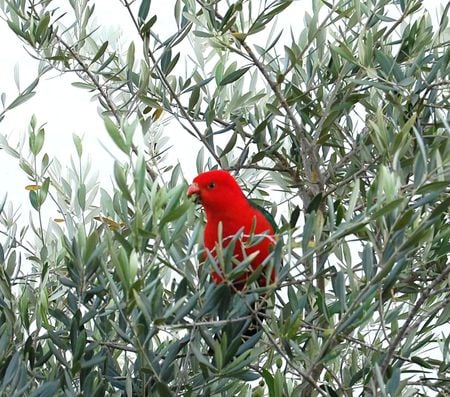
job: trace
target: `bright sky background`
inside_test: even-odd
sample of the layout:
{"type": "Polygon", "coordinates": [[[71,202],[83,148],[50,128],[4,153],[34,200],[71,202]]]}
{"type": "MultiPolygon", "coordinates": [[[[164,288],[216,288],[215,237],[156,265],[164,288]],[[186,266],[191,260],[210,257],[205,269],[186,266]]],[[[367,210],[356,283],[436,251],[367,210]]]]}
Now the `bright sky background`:
{"type": "MultiPolygon", "coordinates": [[[[5,118],[0,124],[0,134],[7,135],[11,138],[9,142],[16,142],[26,133],[31,116],[35,113],[39,125],[45,123],[46,139],[43,151],[49,153],[50,157],[56,156],[63,165],[68,163],[69,157],[76,153],[71,139],[73,133],[82,136],[85,152],[93,158],[93,166],[100,172],[100,182],[108,189],[111,185],[110,179],[114,158],[101,147],[99,141],[109,148],[115,147],[106,132],[101,118],[98,113],[97,101],[91,99],[92,94],[84,90],[74,87],[70,84],[77,77],[73,75],[59,75],[53,72],[43,78],[36,89],[37,94],[28,102],[7,113],[5,118]]],[[[6,93],[7,101],[11,101],[18,91],[13,78],[17,67],[22,90],[35,78],[38,64],[26,53],[24,46],[10,30],[4,21],[0,21],[0,77],[0,93],[6,93]]],[[[119,0],[95,0],[96,8],[95,12],[97,24],[102,27],[96,35],[104,41],[114,42],[125,52],[128,47],[130,40],[137,39],[135,30],[125,9],[119,0]]],[[[2,173],[2,189],[0,189],[0,201],[6,191],[15,208],[21,205],[25,214],[30,206],[28,200],[28,193],[24,188],[29,182],[26,176],[19,168],[18,161],[0,150],[0,162],[2,173]]],[[[180,160],[185,176],[189,179],[195,175],[195,162],[198,144],[174,123],[165,131],[171,140],[173,147],[170,154],[174,164],[180,160]]],[[[174,0],[152,0],[151,13],[157,13],[158,20],[154,28],[162,37],[169,35],[175,28],[173,13],[174,0]]],[[[301,0],[294,5],[291,23],[298,28],[303,18],[304,4],[310,1],[301,0]]],[[[426,5],[437,16],[436,5],[446,3],[442,0],[427,0],[426,5]]],[[[57,0],[63,7],[67,0],[57,0]]],[[[290,21],[283,21],[283,27],[290,21]]],[[[134,4],[139,5],[139,1],[134,4]]]]}

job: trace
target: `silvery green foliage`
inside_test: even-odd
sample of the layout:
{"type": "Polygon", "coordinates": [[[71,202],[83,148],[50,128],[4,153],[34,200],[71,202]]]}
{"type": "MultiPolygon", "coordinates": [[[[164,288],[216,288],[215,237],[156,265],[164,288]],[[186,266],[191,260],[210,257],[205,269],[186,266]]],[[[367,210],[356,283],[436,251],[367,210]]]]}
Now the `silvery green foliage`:
{"type": "MultiPolygon", "coordinates": [[[[122,2],[124,15],[130,17],[139,39],[120,50],[112,40],[98,40],[93,16],[107,25],[106,15],[96,15],[93,1],[0,1],[6,23],[41,63],[37,79],[11,99],[2,96],[0,119],[39,90],[39,77],[54,70],[77,75],[76,86],[94,93],[111,140],[103,145],[118,148],[123,154],[111,171],[113,187],[100,186],[79,137],[74,136],[74,158],[67,170],[45,152],[45,128],[31,117],[27,141],[14,146],[12,137],[1,136],[0,144],[29,178],[30,218],[1,196],[0,263],[0,394],[11,395],[239,395],[366,396],[443,395],[449,390],[450,298],[449,290],[450,70],[448,4],[440,7],[434,22],[420,1],[288,1],[173,1],[173,33],[166,38],[159,35],[156,1],[122,2]],[[270,263],[278,269],[279,282],[263,289],[251,284],[244,293],[230,293],[229,287],[211,285],[207,273],[218,264],[204,257],[201,246],[202,223],[194,204],[185,197],[186,183],[181,169],[168,153],[167,139],[176,127],[201,148],[191,162],[198,172],[216,166],[236,170],[244,189],[274,216],[279,227],[279,240],[270,263]],[[261,294],[267,297],[266,317],[255,336],[243,342],[241,336],[253,302],[261,294]]],[[[230,280],[240,275],[230,267],[231,249],[224,249],[218,261],[230,268],[230,280]]]]}

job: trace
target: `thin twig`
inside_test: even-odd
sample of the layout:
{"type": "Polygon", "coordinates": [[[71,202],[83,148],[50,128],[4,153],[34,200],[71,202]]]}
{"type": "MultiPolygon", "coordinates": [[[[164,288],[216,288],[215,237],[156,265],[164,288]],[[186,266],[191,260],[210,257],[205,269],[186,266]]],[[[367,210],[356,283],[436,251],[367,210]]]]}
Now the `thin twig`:
{"type": "Polygon", "coordinates": [[[258,325],[263,331],[267,336],[271,344],[283,358],[290,367],[292,368],[306,381],[322,396],[326,397],[329,395],[324,392],[313,377],[308,373],[295,365],[290,359],[287,354],[283,351],[274,338],[271,333],[267,329],[258,315],[258,313],[246,300],[245,302],[246,306],[252,314],[253,318],[257,321],[258,325]]]}
{"type": "MultiPolygon", "coordinates": [[[[182,104],[180,99],[176,92],[172,88],[166,77],[158,65],[155,57],[152,51],[148,48],[147,54],[153,63],[153,67],[164,86],[167,90],[172,98],[176,102],[177,106],[183,117],[189,124],[195,133],[183,126],[190,134],[199,139],[208,150],[218,164],[222,164],[221,163],[220,157],[216,154],[214,149],[207,141],[205,137],[199,129],[182,104]]],[[[134,25],[138,32],[142,40],[144,40],[144,37],[139,27],[139,25],[131,10],[130,3],[126,0],[124,0],[124,4],[132,20],[134,25]]]]}
{"type": "Polygon", "coordinates": [[[383,375],[386,371],[397,347],[402,341],[404,337],[408,335],[412,328],[410,325],[423,305],[427,299],[432,293],[435,288],[450,274],[450,265],[448,265],[436,278],[428,287],[423,290],[420,297],[410,311],[408,316],[393,342],[391,343],[382,363],[380,368],[383,375]]]}

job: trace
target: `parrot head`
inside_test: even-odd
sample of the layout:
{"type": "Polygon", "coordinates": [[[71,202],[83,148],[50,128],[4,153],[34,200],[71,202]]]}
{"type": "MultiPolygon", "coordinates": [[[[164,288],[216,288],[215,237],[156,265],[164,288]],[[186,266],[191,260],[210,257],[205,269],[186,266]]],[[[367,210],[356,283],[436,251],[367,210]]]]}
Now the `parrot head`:
{"type": "Polygon", "coordinates": [[[214,170],[212,171],[204,172],[195,177],[192,184],[187,188],[187,197],[193,197],[195,201],[201,203],[207,212],[210,211],[223,211],[231,206],[239,204],[243,199],[246,203],[246,199],[240,187],[234,178],[229,172],[222,170],[214,170]]]}

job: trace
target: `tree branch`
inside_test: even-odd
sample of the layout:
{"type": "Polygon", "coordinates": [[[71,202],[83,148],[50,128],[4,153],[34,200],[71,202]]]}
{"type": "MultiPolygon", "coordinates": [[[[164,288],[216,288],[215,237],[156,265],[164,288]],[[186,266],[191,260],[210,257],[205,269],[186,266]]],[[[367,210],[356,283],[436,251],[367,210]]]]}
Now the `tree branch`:
{"type": "Polygon", "coordinates": [[[440,283],[444,281],[446,277],[450,274],[450,265],[448,265],[425,290],[423,290],[420,297],[410,311],[408,316],[393,342],[391,343],[387,352],[381,364],[380,368],[382,374],[386,374],[385,373],[394,354],[397,347],[402,341],[409,333],[411,329],[410,325],[425,302],[430,295],[432,295],[433,291],[440,283]]]}

